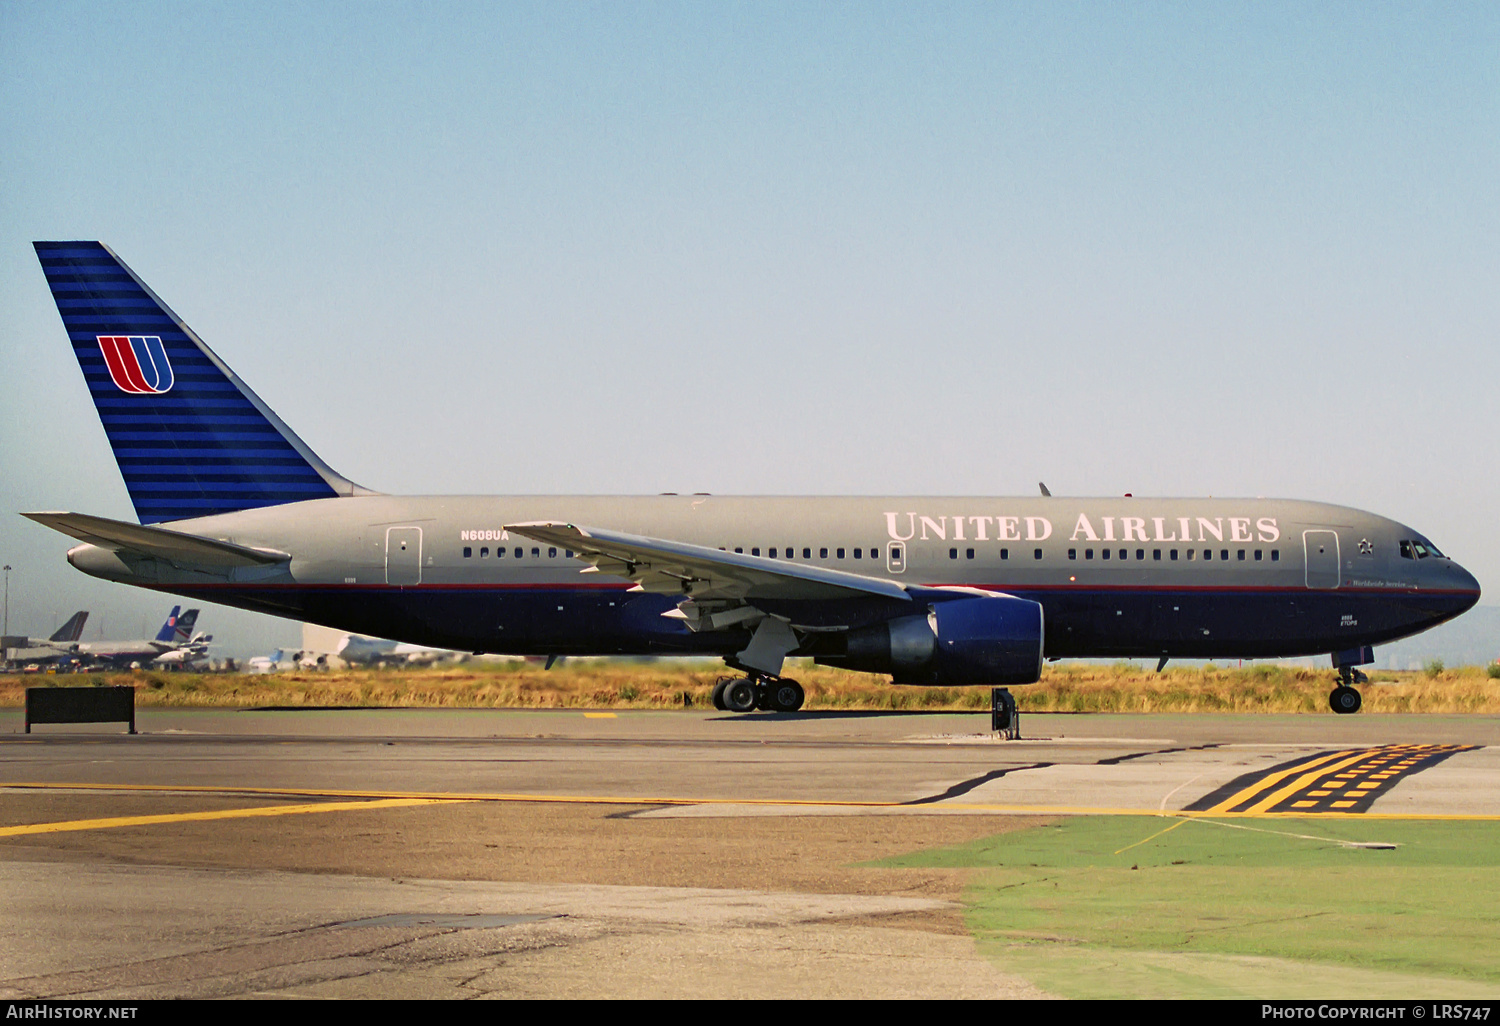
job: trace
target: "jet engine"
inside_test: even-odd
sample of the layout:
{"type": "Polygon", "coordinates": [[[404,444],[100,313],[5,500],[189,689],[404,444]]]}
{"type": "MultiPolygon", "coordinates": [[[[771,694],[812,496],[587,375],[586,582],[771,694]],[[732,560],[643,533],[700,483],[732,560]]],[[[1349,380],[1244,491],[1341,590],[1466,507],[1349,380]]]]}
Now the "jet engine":
{"type": "Polygon", "coordinates": [[[816,661],[850,669],[891,674],[895,684],[951,686],[1027,684],[1039,680],[1043,657],[1044,627],[1043,610],[1039,603],[1007,595],[961,598],[932,604],[927,615],[905,617],[850,631],[844,637],[846,646],[844,654],[819,656],[816,661]]]}

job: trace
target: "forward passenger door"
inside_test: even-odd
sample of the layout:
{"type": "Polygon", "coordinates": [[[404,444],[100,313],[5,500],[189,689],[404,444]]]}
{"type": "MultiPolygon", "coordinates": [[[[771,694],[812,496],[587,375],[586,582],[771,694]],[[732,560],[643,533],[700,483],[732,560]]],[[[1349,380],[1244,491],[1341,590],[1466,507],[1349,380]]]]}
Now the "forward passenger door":
{"type": "Polygon", "coordinates": [[[1341,583],[1341,569],[1338,534],[1333,530],[1308,530],[1303,532],[1305,552],[1305,584],[1308,589],[1330,590],[1339,588],[1341,583]]]}

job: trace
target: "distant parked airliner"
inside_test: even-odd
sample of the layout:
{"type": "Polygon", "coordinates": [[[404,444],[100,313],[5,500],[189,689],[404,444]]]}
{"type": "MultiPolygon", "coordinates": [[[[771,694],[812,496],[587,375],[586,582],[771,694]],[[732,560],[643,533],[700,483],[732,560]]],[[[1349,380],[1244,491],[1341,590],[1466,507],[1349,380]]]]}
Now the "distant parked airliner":
{"type": "Polygon", "coordinates": [[[65,511],[25,514],[85,543],[67,553],[73,566],[101,578],[421,645],[521,655],[717,655],[743,675],[720,682],[715,703],[736,711],[800,708],[803,688],[781,673],[788,656],[890,675],[898,685],[1014,685],[1037,681],[1044,658],[1072,657],[1257,658],[1328,654],[1340,677],[1329,702],[1340,713],[1359,709],[1356,666],[1373,661],[1371,646],[1420,632],[1470,609],[1481,593],[1475,578],[1415,530],[1380,516],[1317,502],[1252,499],[650,496],[396,497],[362,488],[331,469],[109,249],[99,242],[37,242],[35,247],[141,524],[65,511]]]}

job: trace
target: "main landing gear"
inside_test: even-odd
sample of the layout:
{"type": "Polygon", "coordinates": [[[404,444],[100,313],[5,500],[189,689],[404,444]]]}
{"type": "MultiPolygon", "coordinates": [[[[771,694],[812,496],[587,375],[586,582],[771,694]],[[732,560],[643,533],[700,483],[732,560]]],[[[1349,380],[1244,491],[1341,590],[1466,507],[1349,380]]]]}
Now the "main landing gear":
{"type": "Polygon", "coordinates": [[[1351,714],[1357,712],[1362,704],[1361,694],[1352,685],[1358,683],[1366,683],[1368,679],[1365,674],[1350,666],[1339,666],[1340,684],[1334,688],[1329,697],[1330,708],[1337,714],[1351,714]]]}
{"type": "Polygon", "coordinates": [[[1020,740],[1019,715],[1015,699],[1006,688],[992,688],[992,730],[996,735],[1008,740],[1020,740]]]}
{"type": "Polygon", "coordinates": [[[760,674],[747,677],[722,677],[715,684],[712,695],[713,703],[716,709],[743,713],[758,710],[782,712],[794,712],[801,708],[805,700],[805,693],[801,685],[793,679],[760,674]]]}

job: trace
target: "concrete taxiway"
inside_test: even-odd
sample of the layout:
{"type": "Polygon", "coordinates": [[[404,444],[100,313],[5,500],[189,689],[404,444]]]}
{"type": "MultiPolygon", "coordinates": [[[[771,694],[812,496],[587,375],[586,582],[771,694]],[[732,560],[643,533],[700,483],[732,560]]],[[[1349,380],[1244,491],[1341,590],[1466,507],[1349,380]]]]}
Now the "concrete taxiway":
{"type": "Polygon", "coordinates": [[[0,996],[307,996],[1041,996],[978,956],[959,915],[962,872],[861,866],[905,851],[957,843],[1070,813],[1500,817],[1500,717],[1025,716],[1022,742],[992,739],[987,716],[850,713],[735,716],[702,712],[456,711],[143,711],[136,737],[109,726],[20,728],[20,711],[0,711],[0,904],[25,929],[0,941],[0,996]]]}

